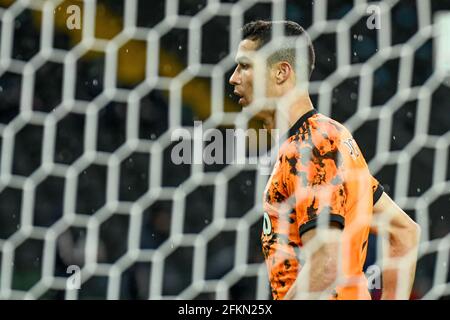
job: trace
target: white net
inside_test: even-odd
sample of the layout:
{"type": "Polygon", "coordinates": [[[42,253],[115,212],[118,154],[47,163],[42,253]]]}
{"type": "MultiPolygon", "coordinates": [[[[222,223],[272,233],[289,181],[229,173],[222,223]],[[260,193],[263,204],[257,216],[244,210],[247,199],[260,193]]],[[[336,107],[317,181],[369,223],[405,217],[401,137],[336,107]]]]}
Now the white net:
{"type": "MultiPolygon", "coordinates": [[[[450,296],[449,274],[450,140],[448,61],[449,2],[427,0],[370,2],[362,0],[349,1],[217,1],[155,1],[133,0],[116,1],[0,0],[0,69],[0,297],[4,299],[75,299],[96,298],[119,299],[203,298],[220,299],[269,299],[269,283],[259,241],[262,224],[262,196],[267,177],[257,163],[231,164],[173,164],[170,156],[175,144],[171,136],[177,128],[195,132],[194,120],[202,120],[202,129],[232,127],[245,129],[251,125],[251,115],[239,112],[227,82],[233,68],[242,25],[254,19],[294,20],[306,28],[316,46],[317,66],[309,87],[314,103],[320,112],[342,122],[355,136],[374,176],[384,185],[386,192],[423,227],[414,293],[415,298],[439,299],[450,296]]],[[[369,241],[368,266],[377,262],[376,240],[369,241]]]]}

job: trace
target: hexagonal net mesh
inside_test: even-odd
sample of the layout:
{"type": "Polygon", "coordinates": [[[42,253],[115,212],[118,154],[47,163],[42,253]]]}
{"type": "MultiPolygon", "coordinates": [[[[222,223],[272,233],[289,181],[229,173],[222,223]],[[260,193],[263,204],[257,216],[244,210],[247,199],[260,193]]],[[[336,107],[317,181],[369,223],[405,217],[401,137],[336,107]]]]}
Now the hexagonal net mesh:
{"type": "MultiPolygon", "coordinates": [[[[118,1],[86,0],[0,0],[0,297],[4,299],[160,299],[164,298],[245,299],[270,299],[270,288],[260,242],[262,226],[262,196],[267,179],[257,162],[178,164],[170,159],[177,144],[171,137],[176,129],[195,130],[194,121],[202,121],[203,128],[225,129],[258,126],[251,114],[241,112],[228,81],[235,66],[235,55],[241,36],[239,29],[247,22],[257,19],[294,20],[306,28],[316,48],[316,66],[309,85],[312,101],[319,112],[343,123],[355,136],[372,173],[384,187],[385,191],[421,226],[422,232],[413,298],[434,299],[449,297],[450,126],[448,69],[448,1],[388,1],[194,0],[124,0],[118,1]],[[375,9],[380,25],[368,26],[375,9]]],[[[379,248],[376,236],[370,236],[366,267],[379,264],[379,248]]]]}

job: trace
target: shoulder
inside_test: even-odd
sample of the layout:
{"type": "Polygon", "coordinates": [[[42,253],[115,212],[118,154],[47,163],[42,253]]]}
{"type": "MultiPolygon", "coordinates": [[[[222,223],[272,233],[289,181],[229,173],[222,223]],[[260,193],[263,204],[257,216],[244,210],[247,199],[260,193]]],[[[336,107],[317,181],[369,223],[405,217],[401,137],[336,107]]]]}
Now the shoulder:
{"type": "Polygon", "coordinates": [[[313,136],[317,136],[326,139],[332,139],[336,140],[346,136],[350,134],[345,126],[339,122],[333,119],[322,114],[318,113],[316,117],[312,117],[309,122],[313,136]]]}
{"type": "Polygon", "coordinates": [[[320,113],[316,113],[305,121],[302,126],[297,129],[280,147],[278,154],[278,161],[293,164],[297,160],[302,159],[305,161],[312,159],[331,158],[336,159],[342,151],[348,150],[344,146],[349,139],[352,139],[352,135],[344,125],[337,121],[320,113]]]}
{"type": "Polygon", "coordinates": [[[284,145],[283,153],[287,155],[297,154],[301,155],[306,152],[313,152],[315,156],[323,155],[328,152],[334,151],[340,148],[344,140],[350,138],[351,135],[344,125],[333,119],[324,115],[318,113],[306,120],[303,126],[298,129],[293,136],[290,137],[288,143],[284,145]]]}

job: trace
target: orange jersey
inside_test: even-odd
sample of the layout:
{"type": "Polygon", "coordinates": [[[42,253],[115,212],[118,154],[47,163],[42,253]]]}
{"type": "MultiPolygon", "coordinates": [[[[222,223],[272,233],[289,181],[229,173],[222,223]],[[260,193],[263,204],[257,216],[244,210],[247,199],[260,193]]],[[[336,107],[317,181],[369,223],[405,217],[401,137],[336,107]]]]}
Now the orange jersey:
{"type": "Polygon", "coordinates": [[[342,270],[346,280],[345,285],[335,288],[332,299],[371,299],[363,269],[366,257],[369,232],[374,202],[378,200],[384,190],[370,173],[366,162],[359,148],[349,132],[343,125],[319,113],[313,109],[300,118],[289,131],[287,140],[281,144],[275,165],[264,192],[264,210],[263,231],[261,237],[264,255],[268,269],[273,298],[282,299],[294,282],[301,267],[300,255],[302,246],[301,235],[313,228],[332,222],[342,228],[342,270]]]}

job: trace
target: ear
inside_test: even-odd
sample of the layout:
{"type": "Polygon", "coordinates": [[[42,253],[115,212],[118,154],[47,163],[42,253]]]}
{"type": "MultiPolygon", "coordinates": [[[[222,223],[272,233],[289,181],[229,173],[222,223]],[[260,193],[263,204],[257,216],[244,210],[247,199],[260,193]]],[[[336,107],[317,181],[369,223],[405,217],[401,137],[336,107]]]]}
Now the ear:
{"type": "Polygon", "coordinates": [[[287,62],[286,61],[282,61],[277,64],[276,75],[276,82],[277,84],[281,84],[287,81],[290,77],[292,73],[292,69],[291,65],[287,62]]]}

